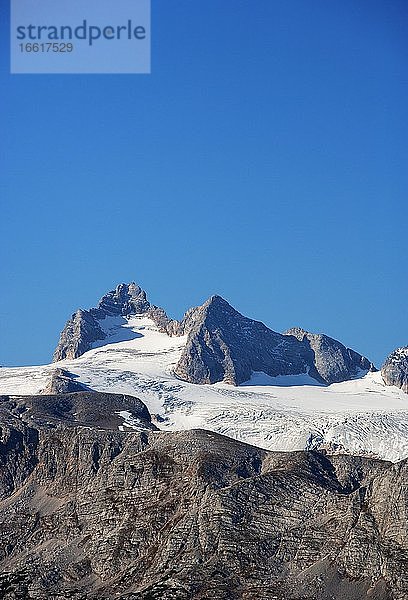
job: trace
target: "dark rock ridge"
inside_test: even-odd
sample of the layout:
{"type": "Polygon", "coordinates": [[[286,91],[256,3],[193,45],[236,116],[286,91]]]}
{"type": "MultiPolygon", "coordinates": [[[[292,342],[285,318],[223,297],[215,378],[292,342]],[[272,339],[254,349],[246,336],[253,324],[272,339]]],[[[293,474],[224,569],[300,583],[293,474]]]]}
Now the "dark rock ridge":
{"type": "MultiPolygon", "coordinates": [[[[364,600],[405,600],[408,596],[408,529],[405,510],[408,503],[408,460],[396,464],[349,456],[328,456],[314,452],[272,453],[202,430],[171,433],[145,431],[124,433],[107,428],[89,429],[62,418],[57,425],[38,413],[41,404],[26,398],[15,399],[4,397],[0,403],[0,589],[1,598],[97,600],[364,600]]],[[[49,413],[67,399],[54,396],[49,413]]]]}
{"type": "Polygon", "coordinates": [[[396,386],[402,389],[406,393],[408,393],[408,345],[407,347],[399,348],[391,353],[386,360],[381,370],[382,377],[386,385],[396,386]]]}
{"type": "Polygon", "coordinates": [[[125,412],[132,416],[132,426],[138,430],[157,430],[156,426],[152,424],[150,414],[147,408],[140,399],[124,394],[116,394],[85,390],[77,392],[46,394],[27,396],[0,396],[0,424],[4,421],[4,417],[13,416],[21,419],[30,426],[37,427],[59,428],[62,422],[64,426],[97,428],[115,431],[124,426],[124,418],[120,414],[125,412]]]}
{"type": "Polygon", "coordinates": [[[353,350],[346,347],[338,341],[323,334],[316,334],[308,332],[300,328],[296,327],[285,332],[285,335],[290,335],[295,337],[310,348],[314,357],[313,362],[315,367],[310,372],[315,377],[326,383],[332,383],[344,381],[352,378],[358,376],[361,371],[376,371],[375,365],[366,358],[362,356],[353,350]]]}
{"type": "Polygon", "coordinates": [[[134,283],[120,285],[101,299],[97,308],[75,313],[62,332],[59,344],[54,355],[54,360],[77,357],[90,349],[95,341],[105,339],[100,322],[107,316],[128,316],[132,314],[144,314],[152,319],[163,333],[176,336],[187,336],[187,341],[181,357],[175,368],[175,373],[180,379],[197,384],[209,384],[221,381],[236,385],[246,382],[255,371],[262,371],[271,376],[308,374],[320,383],[329,384],[346,380],[357,376],[360,371],[375,370],[374,366],[369,360],[338,342],[324,335],[311,334],[297,328],[282,334],[273,331],[260,322],[244,317],[219,296],[213,296],[201,306],[189,309],[181,321],[170,320],[164,310],[149,303],[145,293],[140,287],[134,283]]]}

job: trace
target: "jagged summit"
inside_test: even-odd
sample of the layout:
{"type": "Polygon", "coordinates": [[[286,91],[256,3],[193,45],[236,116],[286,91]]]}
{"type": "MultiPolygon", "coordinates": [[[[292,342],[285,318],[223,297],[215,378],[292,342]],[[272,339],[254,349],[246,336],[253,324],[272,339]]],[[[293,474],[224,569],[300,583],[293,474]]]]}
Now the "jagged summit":
{"type": "Polygon", "coordinates": [[[135,282],[129,283],[120,283],[115,289],[110,291],[101,298],[97,306],[88,310],[78,309],[67,322],[60,336],[59,342],[53,356],[54,362],[66,359],[77,358],[92,348],[93,344],[106,339],[106,334],[101,324],[107,317],[141,315],[149,316],[161,331],[169,335],[180,336],[187,334],[205,311],[220,310],[229,310],[239,314],[220,295],[213,295],[202,305],[188,310],[180,322],[169,319],[164,309],[151,304],[148,300],[146,292],[135,282]]]}
{"type": "Polygon", "coordinates": [[[292,335],[301,341],[303,338],[309,334],[309,332],[301,327],[296,326],[291,328],[287,330],[282,334],[287,335],[292,335]]]}
{"type": "Polygon", "coordinates": [[[97,318],[103,318],[103,316],[118,315],[126,316],[132,314],[141,314],[147,312],[151,306],[147,299],[146,292],[138,285],[134,281],[128,284],[124,283],[119,284],[116,289],[109,292],[101,298],[96,309],[90,309],[90,313],[97,318]]]}
{"type": "Polygon", "coordinates": [[[153,319],[161,330],[165,331],[170,322],[164,310],[151,304],[147,299],[146,292],[134,282],[119,284],[114,290],[110,291],[101,298],[97,306],[88,310],[78,309],[67,322],[60,336],[59,342],[53,356],[53,362],[68,359],[77,358],[92,348],[93,344],[106,339],[106,334],[101,324],[107,317],[129,317],[130,315],[147,314],[153,319]]]}
{"type": "Polygon", "coordinates": [[[231,308],[234,308],[221,296],[216,294],[211,296],[202,304],[206,307],[211,306],[223,306],[231,308]]]}
{"type": "Polygon", "coordinates": [[[275,332],[262,323],[242,315],[219,295],[212,295],[200,306],[189,309],[180,321],[170,320],[163,309],[150,304],[144,290],[133,282],[128,284],[122,283],[102,297],[97,307],[89,310],[78,310],[66,324],[54,355],[54,361],[77,358],[108,337],[106,325],[113,318],[123,319],[123,324],[129,333],[129,324],[125,319],[140,315],[149,318],[161,333],[177,337],[186,336],[186,342],[173,373],[182,380],[196,384],[210,384],[221,382],[237,385],[249,381],[254,372],[262,372],[271,377],[290,375],[308,375],[322,385],[340,382],[357,376],[363,371],[376,370],[369,360],[333,339],[321,334],[312,334],[300,328],[291,329],[284,334],[275,332]]]}

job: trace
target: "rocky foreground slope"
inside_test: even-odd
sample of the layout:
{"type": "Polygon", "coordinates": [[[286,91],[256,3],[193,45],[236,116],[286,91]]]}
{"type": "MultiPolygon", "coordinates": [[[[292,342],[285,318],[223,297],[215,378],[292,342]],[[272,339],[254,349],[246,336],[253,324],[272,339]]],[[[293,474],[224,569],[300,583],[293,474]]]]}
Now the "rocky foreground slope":
{"type": "Polygon", "coordinates": [[[308,374],[320,383],[329,384],[349,380],[361,373],[375,370],[374,365],[366,358],[333,339],[321,334],[311,334],[297,327],[284,335],[273,331],[262,323],[243,316],[219,296],[212,296],[203,305],[189,310],[180,321],[169,320],[164,310],[149,303],[145,293],[136,283],[122,284],[102,298],[97,307],[89,310],[78,310],[67,323],[62,333],[54,355],[54,361],[77,358],[106,338],[106,324],[112,317],[125,319],[132,315],[141,314],[148,317],[164,332],[171,336],[187,336],[186,345],[174,372],[182,380],[197,384],[209,384],[221,382],[237,385],[249,380],[253,372],[263,372],[270,376],[308,374]]]}
{"type": "Polygon", "coordinates": [[[145,600],[199,599],[224,600],[364,600],[402,600],[408,598],[408,527],[405,509],[408,505],[408,460],[396,464],[349,456],[328,456],[314,452],[277,453],[265,451],[201,429],[177,433],[156,432],[146,408],[135,398],[86,391],[38,397],[2,397],[0,404],[0,598],[51,598],[145,600]],[[139,431],[118,431],[118,422],[131,412],[140,425],[139,431]]]}

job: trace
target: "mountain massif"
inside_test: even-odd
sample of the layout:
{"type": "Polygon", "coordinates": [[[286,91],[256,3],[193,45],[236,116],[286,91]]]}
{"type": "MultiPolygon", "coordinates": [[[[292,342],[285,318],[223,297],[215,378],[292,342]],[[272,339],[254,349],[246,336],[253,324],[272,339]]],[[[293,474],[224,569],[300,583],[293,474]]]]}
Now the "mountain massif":
{"type": "Polygon", "coordinates": [[[61,334],[59,343],[54,354],[55,361],[71,358],[77,358],[93,347],[94,343],[105,339],[104,322],[108,317],[127,317],[137,314],[142,314],[152,319],[161,330],[171,336],[187,336],[186,344],[174,372],[182,380],[198,384],[209,384],[220,382],[238,385],[250,379],[253,372],[263,372],[272,377],[287,375],[308,374],[319,383],[330,384],[351,379],[361,373],[375,370],[374,365],[366,358],[326,335],[309,333],[299,328],[292,329],[283,334],[272,331],[262,323],[243,316],[219,296],[212,296],[203,305],[189,310],[180,321],[169,320],[164,310],[149,303],[145,293],[136,283],[122,284],[102,298],[97,307],[89,310],[78,310],[67,323],[61,334]]]}

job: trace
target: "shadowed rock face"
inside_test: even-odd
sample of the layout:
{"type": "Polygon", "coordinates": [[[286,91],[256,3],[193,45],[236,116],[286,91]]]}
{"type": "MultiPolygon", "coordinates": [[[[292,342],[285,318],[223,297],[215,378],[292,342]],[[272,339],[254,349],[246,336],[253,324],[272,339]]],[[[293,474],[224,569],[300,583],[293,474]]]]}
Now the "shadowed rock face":
{"type": "Polygon", "coordinates": [[[161,332],[176,336],[187,336],[187,342],[181,357],[175,368],[175,374],[183,380],[198,384],[209,384],[221,381],[236,385],[249,380],[253,372],[262,371],[271,376],[308,374],[321,383],[329,384],[346,380],[356,376],[361,371],[375,370],[374,365],[369,360],[338,342],[324,335],[311,334],[299,328],[291,329],[284,335],[273,331],[260,322],[244,317],[219,296],[213,296],[201,306],[188,310],[181,321],[170,320],[164,310],[149,303],[143,290],[135,284],[122,284],[102,298],[97,307],[86,311],[78,311],[67,324],[61,335],[59,344],[54,355],[55,361],[67,358],[76,358],[91,348],[94,342],[106,338],[99,322],[107,316],[128,316],[134,314],[144,314],[153,320],[161,332]]]}
{"type": "Polygon", "coordinates": [[[233,384],[238,384],[248,380],[253,371],[262,371],[272,376],[304,373],[312,360],[312,353],[295,339],[274,332],[261,323],[244,317],[230,306],[225,300],[215,295],[199,308],[189,311],[180,325],[181,330],[188,333],[188,340],[180,360],[175,369],[176,375],[187,381],[204,384],[222,381],[233,384]]]}
{"type": "Polygon", "coordinates": [[[285,332],[285,335],[292,335],[309,347],[313,354],[313,365],[309,371],[312,376],[321,381],[328,384],[344,381],[352,378],[358,375],[362,371],[376,371],[375,366],[366,358],[335,340],[323,334],[318,334],[310,333],[300,328],[293,328],[285,332]]]}
{"type": "Polygon", "coordinates": [[[393,385],[399,387],[406,393],[408,393],[408,347],[404,347],[397,349],[388,356],[381,370],[381,372],[384,382],[388,385],[393,385]]]}
{"type": "MultiPolygon", "coordinates": [[[[127,433],[106,429],[88,429],[60,419],[59,424],[40,422],[39,400],[33,400],[29,411],[18,410],[27,399],[3,399],[0,405],[1,429],[0,460],[0,590],[3,598],[51,598],[145,600],[157,599],[280,600],[402,600],[408,598],[408,529],[405,509],[408,504],[408,462],[396,464],[348,456],[329,457],[319,453],[270,453],[206,431],[171,433],[141,431],[127,433]]],[[[65,399],[56,396],[48,402],[57,406],[65,399]]]]}

